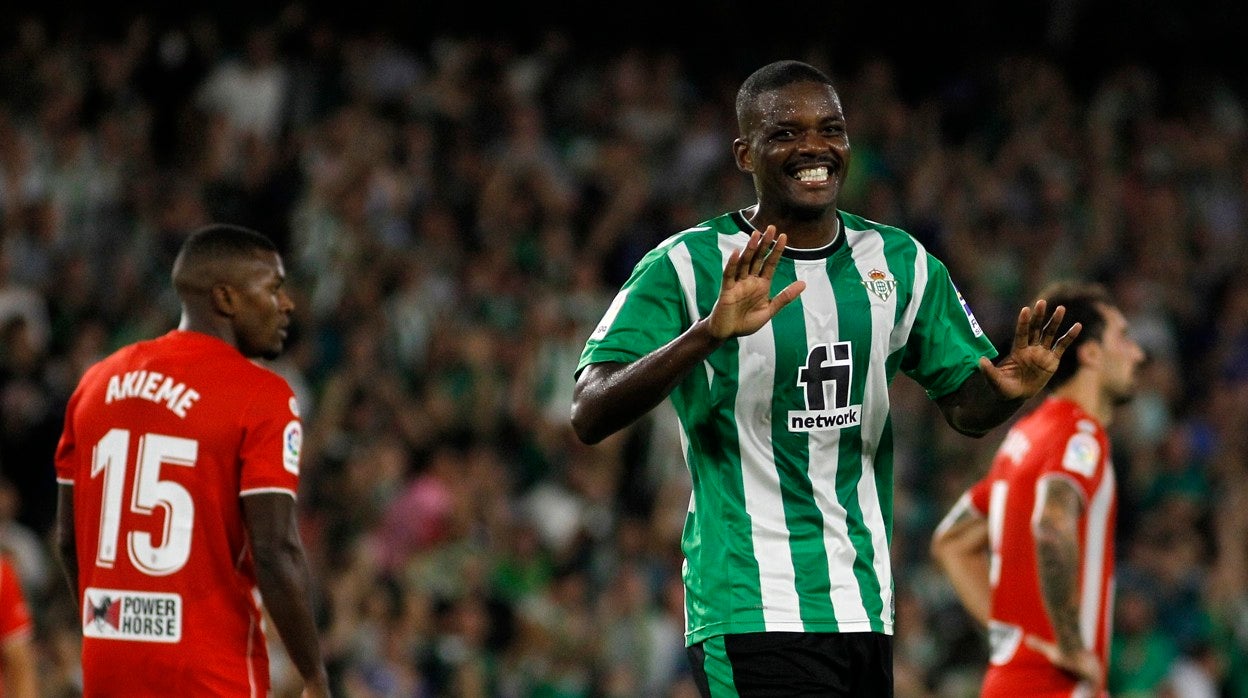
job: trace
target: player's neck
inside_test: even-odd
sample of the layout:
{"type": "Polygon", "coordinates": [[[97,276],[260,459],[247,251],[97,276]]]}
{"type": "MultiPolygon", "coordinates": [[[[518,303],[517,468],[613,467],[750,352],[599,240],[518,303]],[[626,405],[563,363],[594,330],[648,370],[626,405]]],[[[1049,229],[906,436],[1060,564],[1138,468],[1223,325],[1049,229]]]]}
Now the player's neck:
{"type": "Polygon", "coordinates": [[[217,338],[233,346],[237,346],[232,330],[228,327],[222,327],[217,323],[206,321],[189,312],[183,312],[177,330],[195,332],[217,338]]]}
{"type": "Polygon", "coordinates": [[[1099,381],[1089,374],[1081,373],[1075,376],[1069,381],[1053,391],[1054,396],[1074,402],[1086,413],[1093,417],[1105,428],[1109,426],[1113,418],[1114,406],[1100,387],[1099,381]]]}
{"type": "Polygon", "coordinates": [[[840,233],[841,224],[836,208],[831,206],[821,217],[810,219],[801,219],[774,212],[759,205],[755,205],[743,212],[747,222],[757,230],[762,231],[769,225],[775,225],[777,232],[787,235],[787,247],[798,249],[819,249],[835,242],[840,233]]]}

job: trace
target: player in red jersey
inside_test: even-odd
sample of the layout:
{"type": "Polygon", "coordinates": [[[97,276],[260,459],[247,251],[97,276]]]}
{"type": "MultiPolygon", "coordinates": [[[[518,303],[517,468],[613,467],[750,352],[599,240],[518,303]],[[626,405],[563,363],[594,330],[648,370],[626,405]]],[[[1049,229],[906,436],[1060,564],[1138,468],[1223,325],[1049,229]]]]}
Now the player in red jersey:
{"type": "Polygon", "coordinates": [[[58,552],[81,611],[83,678],[85,696],[266,696],[270,682],[260,599],[305,683],[304,696],[328,696],[328,681],[309,600],[310,580],[294,514],[302,430],[294,394],[284,379],[251,360],[275,358],[283,348],[293,304],[284,287],[284,266],[273,242],[252,230],[213,224],[187,238],[174,263],[172,279],[183,308],[179,327],[159,338],[126,346],[87,370],[70,400],[56,457],[58,483],[58,552]]]}
{"type": "Polygon", "coordinates": [[[31,638],[33,627],[32,621],[19,578],[10,560],[0,555],[0,671],[3,677],[3,689],[0,693],[5,698],[35,698],[38,694],[38,684],[31,638]]]}
{"type": "Polygon", "coordinates": [[[1002,696],[1104,696],[1113,595],[1114,562],[1113,535],[1116,513],[1115,481],[1106,429],[1116,407],[1132,397],[1144,353],[1128,333],[1127,321],[1100,286],[1063,283],[1047,289],[1041,296],[1066,308],[1066,320],[1082,323],[1083,330],[1062,358],[1048,385],[1051,393],[1039,407],[1016,423],[1002,442],[987,475],[965,492],[937,528],[931,550],[970,614],[988,627],[991,658],[981,693],[987,698],[1002,696]]]}

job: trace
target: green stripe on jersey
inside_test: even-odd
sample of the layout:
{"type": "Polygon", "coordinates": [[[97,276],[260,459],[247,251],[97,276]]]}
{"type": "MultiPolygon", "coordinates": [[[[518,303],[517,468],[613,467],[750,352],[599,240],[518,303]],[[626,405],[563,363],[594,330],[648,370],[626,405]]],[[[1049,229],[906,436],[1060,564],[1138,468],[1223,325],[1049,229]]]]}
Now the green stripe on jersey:
{"type": "MultiPolygon", "coordinates": [[[[991,344],[978,330],[944,267],[905,232],[842,213],[846,242],[825,260],[783,259],[777,269],[772,292],[799,278],[808,289],[758,333],[725,343],[672,392],[693,483],[693,498],[685,529],[687,642],[695,643],[721,634],[770,630],[891,632],[893,580],[887,547],[892,534],[893,462],[888,387],[898,369],[920,382],[933,397],[949,392],[974,371],[979,355],[994,356],[991,344]]],[[[674,236],[643,258],[587,344],[577,370],[594,361],[633,361],[670,341],[713,309],[727,256],[747,242],[748,230],[739,215],[728,214],[674,236]]]]}

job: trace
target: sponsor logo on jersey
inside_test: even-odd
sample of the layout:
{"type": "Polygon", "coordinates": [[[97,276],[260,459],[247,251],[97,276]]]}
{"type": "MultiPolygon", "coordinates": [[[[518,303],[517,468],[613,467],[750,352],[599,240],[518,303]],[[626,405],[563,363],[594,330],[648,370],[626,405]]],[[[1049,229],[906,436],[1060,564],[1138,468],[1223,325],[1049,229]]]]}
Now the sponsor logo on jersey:
{"type": "Polygon", "coordinates": [[[983,332],[968,303],[959,290],[955,289],[958,300],[967,317],[968,321],[973,332],[976,337],[983,337],[983,332]]]}
{"type": "Polygon", "coordinates": [[[809,350],[805,365],[798,369],[798,386],[802,387],[806,410],[796,410],[788,412],[788,426],[790,431],[797,432],[828,431],[861,425],[862,405],[849,405],[849,396],[853,371],[851,346],[849,342],[816,345],[809,350]]]}
{"type": "Polygon", "coordinates": [[[169,643],[180,642],[182,626],[182,600],[179,594],[87,588],[83,599],[83,637],[116,640],[169,643]]]}
{"type": "Polygon", "coordinates": [[[887,301],[895,289],[897,285],[896,279],[888,275],[884,271],[874,268],[868,272],[867,277],[862,282],[865,288],[883,301],[887,301]]]}
{"type": "Polygon", "coordinates": [[[990,651],[990,664],[1001,665],[1008,663],[1014,656],[1022,643],[1023,637],[1023,630],[1019,626],[1002,622],[991,618],[988,627],[988,640],[990,651]]]}
{"type": "Polygon", "coordinates": [[[285,469],[293,474],[298,474],[302,443],[302,431],[300,421],[293,420],[286,425],[283,435],[283,465],[285,469]]]}

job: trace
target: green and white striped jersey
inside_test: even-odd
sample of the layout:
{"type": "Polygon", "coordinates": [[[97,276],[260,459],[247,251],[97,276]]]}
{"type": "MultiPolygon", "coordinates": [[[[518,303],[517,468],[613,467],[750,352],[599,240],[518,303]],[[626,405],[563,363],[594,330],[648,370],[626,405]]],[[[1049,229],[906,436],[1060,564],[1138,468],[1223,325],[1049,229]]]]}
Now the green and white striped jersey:
{"type": "MultiPolygon", "coordinates": [[[[892,531],[893,465],[889,386],[898,369],[917,380],[933,399],[952,392],[976,369],[978,357],[997,355],[942,265],[906,232],[841,212],[843,234],[831,247],[816,251],[787,250],[774,275],[773,294],[797,279],[806,281],[806,290],[755,334],[726,342],[676,388],[671,395],[694,491],[683,535],[687,643],[693,644],[719,634],[767,631],[893,632],[893,580],[888,549],[892,531]]],[[[577,371],[594,362],[631,362],[666,344],[711,312],[719,293],[724,265],[732,251],[744,246],[752,229],[740,212],[732,212],[679,233],[649,252],[637,265],[586,344],[577,371]]]]}

